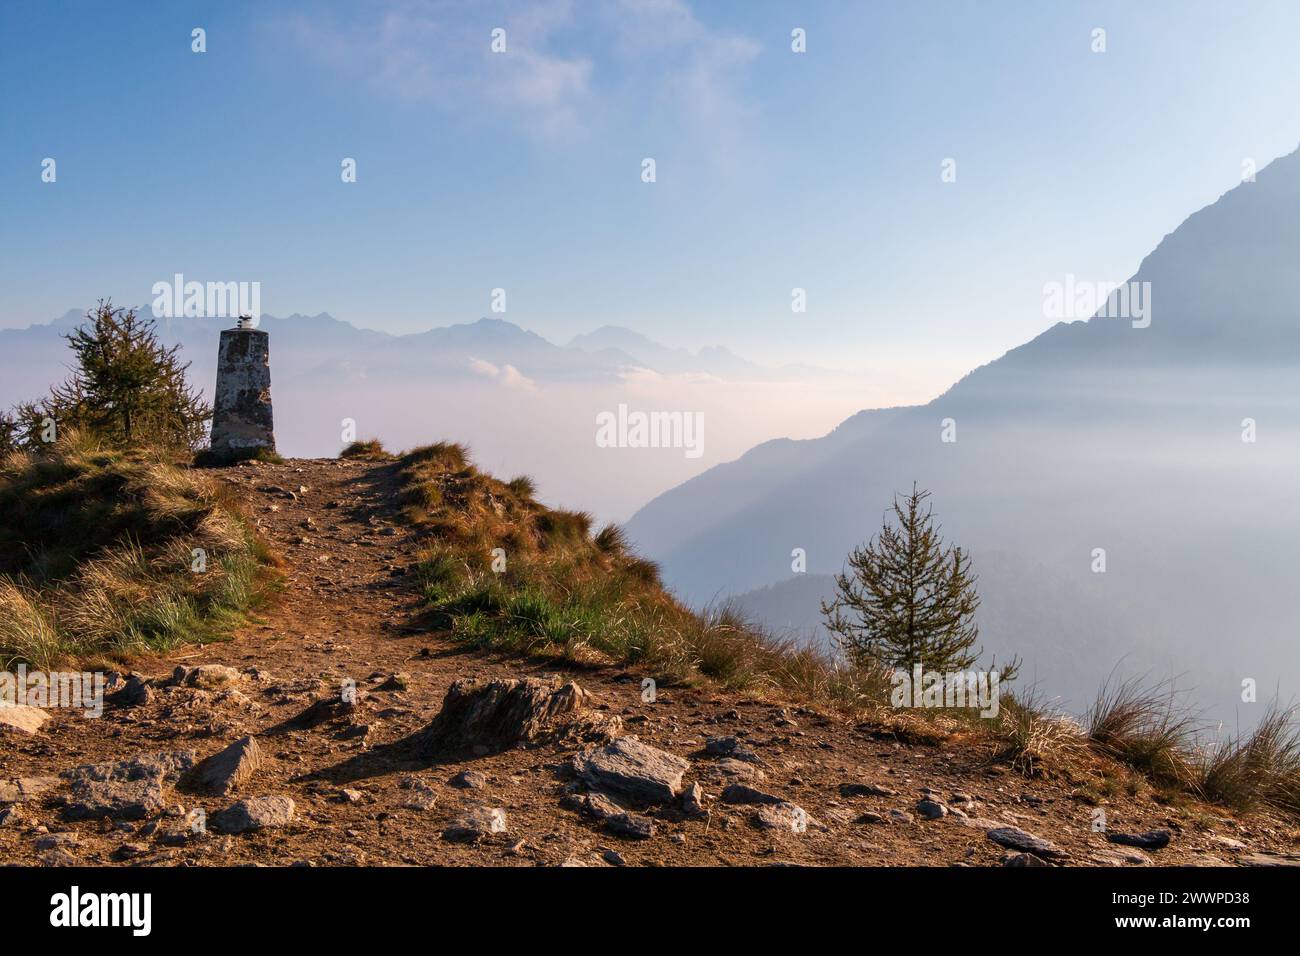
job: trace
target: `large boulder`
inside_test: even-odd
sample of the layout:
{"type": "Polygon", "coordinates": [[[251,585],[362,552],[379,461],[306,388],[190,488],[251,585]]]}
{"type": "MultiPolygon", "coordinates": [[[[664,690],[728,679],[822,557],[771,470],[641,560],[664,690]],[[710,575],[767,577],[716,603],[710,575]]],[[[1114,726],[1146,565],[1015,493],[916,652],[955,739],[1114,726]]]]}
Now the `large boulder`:
{"type": "Polygon", "coordinates": [[[690,765],[685,759],[650,746],[633,736],[624,736],[602,747],[592,748],[575,755],[572,764],[577,775],[591,787],[623,794],[636,800],[651,803],[668,803],[674,801],[683,790],[683,777],[690,765]]]}
{"type": "Polygon", "coordinates": [[[417,737],[417,750],[424,757],[472,751],[479,755],[508,749],[521,743],[531,743],[578,734],[583,736],[607,732],[610,718],[589,712],[591,697],[574,682],[526,678],[484,681],[458,680],[447,691],[440,711],[433,720],[417,737]]]}
{"type": "Polygon", "coordinates": [[[195,755],[191,750],[143,755],[117,762],[79,767],[64,773],[70,785],[64,804],[64,815],[69,819],[111,818],[116,819],[142,819],[164,808],[168,791],[180,776],[195,766],[195,755]]]}

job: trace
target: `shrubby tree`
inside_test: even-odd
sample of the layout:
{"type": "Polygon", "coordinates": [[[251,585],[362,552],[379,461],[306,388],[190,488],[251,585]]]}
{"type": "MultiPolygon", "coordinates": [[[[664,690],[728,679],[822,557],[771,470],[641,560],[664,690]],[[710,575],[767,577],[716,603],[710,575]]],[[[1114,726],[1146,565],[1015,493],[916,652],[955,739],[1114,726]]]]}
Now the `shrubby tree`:
{"type": "Polygon", "coordinates": [[[96,309],[87,313],[87,323],[66,337],[77,360],[71,377],[40,401],[25,403],[14,410],[7,432],[13,445],[37,446],[45,420],[53,420],[59,429],[76,428],[89,431],[107,442],[120,447],[150,445],[163,448],[193,450],[203,441],[212,410],[186,380],[188,365],[179,359],[180,345],[167,347],[158,342],[152,319],[140,319],[133,310],[113,308],[110,302],[101,301],[96,309]]]}
{"type": "MultiPolygon", "coordinates": [[[[910,669],[919,663],[927,671],[955,672],[971,669],[980,655],[975,611],[980,604],[969,555],[959,547],[945,547],[928,502],[931,493],[914,488],[911,494],[894,497],[891,522],[887,516],[879,534],[864,546],[853,550],[847,559],[847,569],[836,576],[836,597],[821,605],[826,625],[852,662],[910,669]]],[[[1018,665],[1014,661],[1000,672],[1003,681],[1013,678],[1018,665]]]]}

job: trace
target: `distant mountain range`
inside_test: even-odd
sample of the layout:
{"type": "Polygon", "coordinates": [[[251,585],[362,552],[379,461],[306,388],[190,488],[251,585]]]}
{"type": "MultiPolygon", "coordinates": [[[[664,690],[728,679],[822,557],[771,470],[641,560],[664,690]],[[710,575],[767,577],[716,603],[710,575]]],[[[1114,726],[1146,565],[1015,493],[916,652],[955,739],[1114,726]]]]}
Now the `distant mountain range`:
{"type": "MultiPolygon", "coordinates": [[[[820,430],[884,390],[860,374],[796,366],[765,368],[718,347],[693,352],[668,347],[630,330],[608,326],[561,346],[505,320],[487,318],[404,336],[359,328],[326,314],[293,316],[262,316],[261,325],[271,336],[272,387],[278,444],[283,453],[299,457],[332,456],[344,445],[350,425],[360,437],[378,436],[397,450],[444,438],[468,443],[480,464],[495,472],[532,474],[547,502],[594,511],[601,520],[623,520],[645,501],[712,464],[736,456],[753,444],[796,428],[820,430]],[[595,439],[597,415],[615,412],[622,403],[642,410],[689,411],[704,415],[704,457],[688,459],[676,449],[598,448],[595,439]]],[[[65,379],[70,353],[63,335],[85,320],[85,310],[73,310],[51,323],[0,332],[0,408],[45,394],[53,382],[65,379]]],[[[181,318],[156,323],[162,340],[182,344],[192,381],[212,395],[219,331],[234,324],[228,319],[181,318]]]]}
{"type": "MultiPolygon", "coordinates": [[[[374,380],[383,382],[474,381],[508,367],[518,371],[521,380],[537,383],[608,383],[620,381],[630,370],[644,370],[667,375],[703,375],[732,381],[781,382],[850,377],[848,373],[803,366],[762,367],[718,346],[693,351],[665,346],[631,330],[608,325],[561,346],[505,320],[489,318],[401,336],[360,328],[325,313],[316,315],[262,316],[260,327],[272,333],[275,380],[287,384],[304,377],[346,383],[374,380]]],[[[0,330],[0,407],[44,393],[51,382],[64,376],[69,349],[61,336],[85,321],[85,309],[70,311],[54,321],[21,329],[0,330]]],[[[230,319],[182,318],[157,321],[161,339],[182,345],[196,381],[210,391],[215,367],[216,345],[221,329],[234,325],[230,319]]],[[[147,306],[136,308],[141,315],[150,314],[147,306]]]]}
{"type": "Polygon", "coordinates": [[[1212,714],[1248,722],[1251,709],[1240,700],[1243,680],[1288,698],[1300,691],[1300,591],[1294,582],[1300,558],[1300,268],[1300,155],[1293,152],[1190,217],[1146,258],[1131,281],[1150,284],[1150,325],[1100,311],[1086,321],[1064,322],[966,377],[928,405],[859,412],[819,439],[770,441],[661,495],[636,514],[627,529],[640,548],[663,565],[670,585],[698,603],[732,595],[773,626],[816,629],[816,602],[849,550],[874,535],[894,493],[918,483],[934,492],[934,508],[949,538],[974,550],[977,572],[986,569],[984,643],[1001,658],[1019,652],[1050,692],[1080,703],[1125,655],[1124,668],[1183,678],[1212,714]],[[808,577],[790,572],[794,547],[807,551],[808,577]]]}

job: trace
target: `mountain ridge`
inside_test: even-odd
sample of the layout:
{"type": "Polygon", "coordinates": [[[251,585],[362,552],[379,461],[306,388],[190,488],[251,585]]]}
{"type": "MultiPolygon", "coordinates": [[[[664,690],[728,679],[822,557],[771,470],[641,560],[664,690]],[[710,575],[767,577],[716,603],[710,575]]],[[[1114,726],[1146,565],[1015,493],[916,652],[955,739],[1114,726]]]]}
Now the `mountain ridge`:
{"type": "MultiPolygon", "coordinates": [[[[1122,315],[1061,322],[964,376],[926,405],[860,410],[823,436],[795,443],[767,442],[668,491],[640,509],[626,525],[633,542],[664,567],[667,582],[693,601],[704,603],[790,579],[791,549],[806,549],[809,573],[836,573],[849,550],[874,535],[893,494],[917,481],[934,492],[935,511],[956,543],[981,553],[1010,552],[1040,559],[1084,594],[1098,546],[1113,562],[1103,580],[1117,605],[1139,608],[1123,626],[1154,668],[1178,674],[1190,657],[1198,689],[1216,713],[1231,713],[1238,682],[1256,671],[1268,673],[1287,687],[1300,687],[1300,670],[1284,651],[1291,621],[1300,620],[1300,605],[1280,595],[1279,566],[1297,559],[1300,513],[1286,487],[1300,426],[1294,381],[1300,361],[1300,278],[1289,264],[1300,251],[1300,156],[1297,151],[1190,215],[1145,257],[1130,282],[1151,282],[1151,323],[1143,329],[1122,315]],[[1241,627],[1251,634],[1235,661],[1224,654],[1222,636],[1241,627]]],[[[1048,629],[990,635],[996,653],[1063,662],[1074,655],[1048,629]]],[[[1048,687],[1069,698],[1070,672],[1061,669],[1048,687]]],[[[1097,660],[1086,676],[1101,679],[1118,662],[1097,660]]],[[[1077,617],[1088,620],[1087,599],[1078,597],[1077,617]]]]}

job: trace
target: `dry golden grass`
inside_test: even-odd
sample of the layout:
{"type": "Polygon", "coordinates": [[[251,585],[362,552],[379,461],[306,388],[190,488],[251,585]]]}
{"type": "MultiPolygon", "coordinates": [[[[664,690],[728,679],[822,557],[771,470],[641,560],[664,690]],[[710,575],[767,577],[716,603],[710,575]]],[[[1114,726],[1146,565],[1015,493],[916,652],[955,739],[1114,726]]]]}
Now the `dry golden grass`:
{"type": "Polygon", "coordinates": [[[387,452],[379,439],[372,438],[352,442],[339,453],[339,458],[372,461],[388,461],[393,460],[394,456],[387,452]]]}
{"type": "Polygon", "coordinates": [[[1197,774],[1193,756],[1199,725],[1195,716],[1188,713],[1171,684],[1165,683],[1146,689],[1137,678],[1103,685],[1087,715],[1089,741],[1094,748],[1135,769],[1160,786],[1188,789],[1195,788],[1197,774]]]}
{"type": "Polygon", "coordinates": [[[231,493],[202,474],[144,449],[127,452],[106,449],[92,438],[69,430],[49,450],[8,455],[0,466],[0,651],[0,664],[24,662],[45,669],[87,655],[120,659],[141,651],[164,649],[180,642],[221,636],[270,585],[269,556],[249,530],[231,493]]]}
{"type": "Polygon", "coordinates": [[[1300,812],[1300,730],[1294,722],[1294,712],[1271,706],[1251,733],[1236,736],[1205,748],[1198,764],[1198,792],[1206,799],[1244,811],[1261,806],[1269,806],[1292,812],[1300,812]]]}
{"type": "Polygon", "coordinates": [[[1073,718],[1048,703],[1031,690],[1018,695],[1008,694],[1002,698],[995,734],[1004,747],[1003,756],[1016,769],[1030,776],[1055,774],[1077,767],[1088,758],[1088,740],[1083,730],[1073,718]]]}
{"type": "Polygon", "coordinates": [[[705,681],[755,695],[787,697],[855,711],[877,702],[889,683],[884,675],[844,665],[828,653],[793,640],[772,638],[725,606],[696,614],[663,590],[656,565],[631,553],[622,530],[610,524],[593,535],[590,514],[546,508],[535,500],[533,482],[522,477],[505,484],[475,469],[462,446],[444,443],[415,450],[400,461],[408,521],[426,532],[431,543],[419,567],[434,622],[467,643],[584,663],[597,662],[635,664],[665,684],[705,681]]]}
{"type": "Polygon", "coordinates": [[[59,661],[67,650],[65,642],[55,627],[38,594],[6,577],[0,576],[0,669],[6,669],[23,661],[45,670],[59,661]]]}

